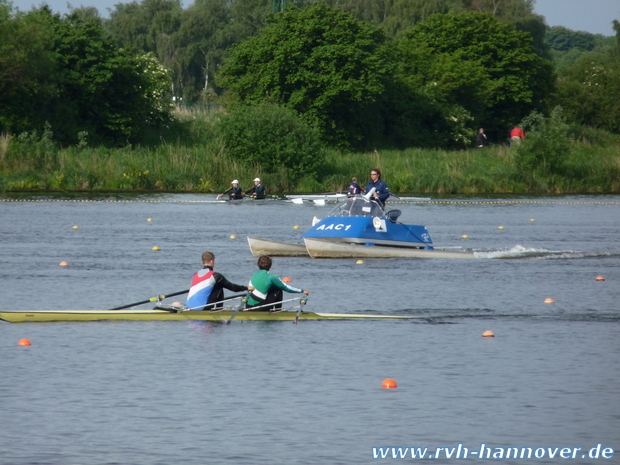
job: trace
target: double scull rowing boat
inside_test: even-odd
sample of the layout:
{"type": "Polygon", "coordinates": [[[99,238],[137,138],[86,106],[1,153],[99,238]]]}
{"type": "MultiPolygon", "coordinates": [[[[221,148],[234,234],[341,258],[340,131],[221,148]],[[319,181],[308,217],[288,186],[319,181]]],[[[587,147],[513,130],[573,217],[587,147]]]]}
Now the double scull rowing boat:
{"type": "MultiPolygon", "coordinates": [[[[44,310],[22,311],[6,311],[0,312],[0,319],[12,323],[39,322],[77,322],[115,320],[157,321],[181,321],[194,320],[224,322],[228,321],[235,312],[231,310],[226,310],[214,312],[208,311],[169,311],[164,309],[142,310],[129,309],[116,311],[106,310],[44,310]]],[[[361,319],[409,319],[413,317],[404,316],[359,314],[300,312],[298,320],[338,320],[361,319]]],[[[248,321],[295,321],[298,312],[285,310],[280,312],[258,311],[241,311],[236,315],[235,320],[248,321]]]]}

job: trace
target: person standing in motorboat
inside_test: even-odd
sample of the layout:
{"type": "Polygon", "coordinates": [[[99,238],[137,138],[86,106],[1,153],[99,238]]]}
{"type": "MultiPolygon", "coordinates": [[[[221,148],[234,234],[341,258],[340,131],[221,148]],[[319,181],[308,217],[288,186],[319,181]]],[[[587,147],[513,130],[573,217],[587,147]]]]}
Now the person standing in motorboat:
{"type": "Polygon", "coordinates": [[[242,189],[239,185],[239,181],[236,179],[231,182],[232,187],[226,191],[220,194],[220,196],[222,196],[228,194],[230,200],[241,199],[243,198],[243,193],[242,189]]]}
{"type": "Polygon", "coordinates": [[[372,169],[370,174],[371,178],[368,182],[366,188],[366,194],[370,193],[371,189],[375,189],[372,194],[371,199],[378,202],[383,208],[386,201],[390,195],[389,189],[387,183],[381,179],[381,171],[378,169],[372,169]]]}
{"type": "Polygon", "coordinates": [[[257,263],[259,270],[253,274],[248,287],[253,289],[248,298],[247,307],[249,311],[254,307],[259,307],[255,311],[269,311],[282,308],[283,291],[291,293],[302,293],[308,295],[309,291],[294,287],[287,284],[275,275],[269,273],[272,263],[272,259],[268,256],[260,256],[257,263]]]}
{"type": "Polygon", "coordinates": [[[252,188],[245,192],[246,195],[249,195],[255,199],[265,199],[265,188],[261,183],[261,182],[260,178],[255,178],[254,181],[254,185],[252,188]]]}
{"type": "Polygon", "coordinates": [[[351,183],[349,187],[348,194],[349,197],[353,196],[358,195],[364,192],[360,185],[359,186],[358,181],[356,177],[351,178],[351,183]]]}
{"type": "Polygon", "coordinates": [[[224,298],[224,288],[234,292],[247,291],[252,291],[253,287],[235,284],[230,282],[220,273],[214,271],[214,254],[210,252],[204,252],[202,255],[203,268],[193,275],[186,303],[187,309],[200,310],[209,310],[222,307],[224,298]]]}

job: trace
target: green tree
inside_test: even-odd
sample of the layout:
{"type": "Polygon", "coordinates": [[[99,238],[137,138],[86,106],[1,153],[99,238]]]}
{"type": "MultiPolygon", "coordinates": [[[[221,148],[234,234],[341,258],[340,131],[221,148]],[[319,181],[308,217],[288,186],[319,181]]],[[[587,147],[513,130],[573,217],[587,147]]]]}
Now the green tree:
{"type": "Polygon", "coordinates": [[[568,70],[559,82],[558,102],[565,110],[567,118],[571,121],[591,127],[601,129],[620,134],[620,55],[612,53],[604,55],[596,53],[587,53],[582,56],[575,65],[568,70]]]}
{"type": "Polygon", "coordinates": [[[546,44],[553,50],[566,52],[574,48],[576,48],[582,51],[592,51],[596,44],[595,35],[584,31],[574,31],[562,26],[554,26],[549,28],[546,34],[545,39],[546,44]]]}
{"type": "Polygon", "coordinates": [[[324,139],[332,143],[343,145],[353,144],[363,138],[365,127],[364,115],[368,113],[370,106],[383,92],[392,71],[392,59],[386,39],[380,30],[339,10],[330,8],[323,3],[315,3],[303,9],[291,8],[272,17],[268,25],[259,36],[253,37],[233,48],[221,71],[221,83],[242,105],[269,101],[292,108],[301,114],[312,124],[318,127],[324,139]]]}
{"type": "Polygon", "coordinates": [[[51,12],[46,6],[41,12],[28,14],[20,13],[14,14],[9,4],[4,0],[0,0],[0,132],[20,132],[29,130],[33,127],[42,128],[45,118],[44,104],[54,98],[57,93],[57,78],[58,68],[53,51],[50,46],[54,34],[52,25],[49,19],[51,12]]]}
{"type": "Polygon", "coordinates": [[[169,92],[170,82],[167,73],[153,56],[135,55],[119,49],[103,28],[100,20],[96,16],[84,22],[77,13],[63,17],[52,14],[47,6],[25,14],[19,13],[13,17],[3,14],[1,34],[8,32],[5,40],[0,41],[3,52],[0,59],[0,124],[3,130],[15,133],[41,131],[45,122],[50,122],[50,131],[58,142],[74,144],[80,132],[89,132],[88,141],[121,144],[138,141],[147,128],[164,124],[170,119],[172,108],[169,92]]]}
{"type": "Polygon", "coordinates": [[[232,158],[252,162],[259,166],[267,173],[275,173],[285,170],[290,181],[294,182],[302,177],[313,176],[323,160],[324,153],[317,130],[308,125],[294,110],[268,103],[251,106],[239,106],[220,120],[217,132],[222,136],[228,153],[232,158]]]}
{"type": "Polygon", "coordinates": [[[107,35],[100,22],[93,20],[85,22],[74,16],[68,16],[65,20],[57,21],[54,48],[59,66],[63,69],[61,90],[55,109],[58,117],[55,121],[72,122],[63,126],[58,132],[64,140],[75,140],[79,131],[88,131],[93,140],[118,144],[137,141],[148,126],[161,124],[168,119],[172,108],[169,92],[166,88],[169,84],[169,78],[157,62],[146,56],[135,55],[123,50],[119,50],[113,40],[107,35]]]}
{"type": "Polygon", "coordinates": [[[215,93],[214,86],[214,76],[217,69],[221,64],[226,48],[231,45],[233,39],[228,29],[230,22],[230,11],[225,0],[198,0],[182,13],[179,30],[173,35],[172,46],[171,50],[166,53],[167,58],[165,62],[173,71],[175,96],[183,98],[185,102],[198,100],[200,96],[204,98],[215,93]]]}
{"type": "Polygon", "coordinates": [[[402,56],[401,78],[413,88],[419,88],[438,101],[456,104],[467,110],[474,117],[476,126],[482,125],[497,137],[503,136],[508,127],[518,122],[534,109],[545,111],[552,91],[554,79],[551,63],[539,57],[533,50],[529,34],[517,31],[512,24],[500,22],[490,14],[467,12],[459,14],[435,15],[405,34],[398,46],[402,56]]]}

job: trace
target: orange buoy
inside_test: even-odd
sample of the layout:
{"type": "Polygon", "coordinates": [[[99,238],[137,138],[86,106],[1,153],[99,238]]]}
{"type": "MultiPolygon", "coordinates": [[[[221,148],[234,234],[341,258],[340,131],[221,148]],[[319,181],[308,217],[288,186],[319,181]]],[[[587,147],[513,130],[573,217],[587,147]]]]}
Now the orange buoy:
{"type": "Polygon", "coordinates": [[[63,261],[59,263],[59,266],[65,267],[69,265],[68,264],[66,261],[63,261]]]}
{"type": "Polygon", "coordinates": [[[605,278],[602,276],[598,276],[594,279],[597,281],[605,281],[605,278]]]}
{"type": "Polygon", "coordinates": [[[485,337],[495,337],[495,335],[493,331],[487,330],[483,332],[482,336],[485,337]]]}
{"type": "Polygon", "coordinates": [[[282,278],[282,281],[286,283],[288,283],[292,282],[292,279],[287,277],[283,277],[285,278],[282,278]]]}
{"type": "Polygon", "coordinates": [[[555,302],[554,299],[550,298],[546,298],[544,301],[544,303],[550,304],[555,302]]]}
{"type": "Polygon", "coordinates": [[[23,346],[29,346],[31,345],[31,341],[28,339],[24,338],[18,341],[18,345],[23,346]]]}
{"type": "Polygon", "coordinates": [[[177,301],[174,302],[170,305],[172,306],[181,307],[182,305],[182,303],[177,301]]]}
{"type": "Polygon", "coordinates": [[[395,380],[391,379],[387,378],[389,379],[385,379],[382,383],[382,388],[389,389],[393,389],[397,388],[397,384],[395,380]]]}

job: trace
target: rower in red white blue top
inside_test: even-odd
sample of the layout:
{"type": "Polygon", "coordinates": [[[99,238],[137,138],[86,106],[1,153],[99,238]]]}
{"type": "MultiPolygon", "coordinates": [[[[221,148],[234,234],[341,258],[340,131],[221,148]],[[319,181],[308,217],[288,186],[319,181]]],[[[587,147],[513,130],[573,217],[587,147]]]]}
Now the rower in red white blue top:
{"type": "Polygon", "coordinates": [[[215,255],[210,252],[204,252],[202,255],[203,268],[194,274],[186,303],[187,309],[200,310],[209,310],[222,307],[224,298],[224,288],[234,292],[246,291],[254,289],[246,286],[236,284],[229,282],[221,273],[213,271],[215,255]]]}

